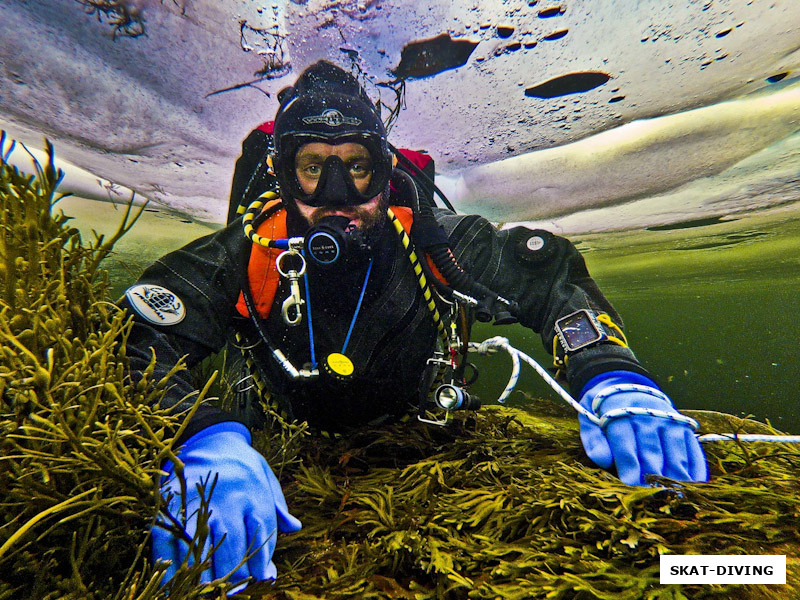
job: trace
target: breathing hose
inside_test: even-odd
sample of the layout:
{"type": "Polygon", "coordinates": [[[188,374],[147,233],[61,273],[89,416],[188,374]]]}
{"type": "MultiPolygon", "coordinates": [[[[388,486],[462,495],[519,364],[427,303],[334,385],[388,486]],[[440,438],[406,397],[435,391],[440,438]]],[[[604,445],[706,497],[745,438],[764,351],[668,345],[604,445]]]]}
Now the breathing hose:
{"type": "MultiPolygon", "coordinates": [[[[517,304],[502,297],[486,286],[478,282],[460,266],[449,245],[449,239],[436,220],[433,211],[433,207],[427,202],[421,202],[412,180],[412,199],[415,218],[413,227],[414,237],[432,260],[434,264],[447,281],[450,287],[473,300],[476,307],[476,319],[482,322],[489,322],[494,316],[495,324],[502,325],[517,323],[519,308],[517,304]]],[[[455,212],[451,204],[440,190],[421,169],[390,144],[391,149],[402,163],[411,168],[432,187],[443,200],[451,211],[455,212]]]]}

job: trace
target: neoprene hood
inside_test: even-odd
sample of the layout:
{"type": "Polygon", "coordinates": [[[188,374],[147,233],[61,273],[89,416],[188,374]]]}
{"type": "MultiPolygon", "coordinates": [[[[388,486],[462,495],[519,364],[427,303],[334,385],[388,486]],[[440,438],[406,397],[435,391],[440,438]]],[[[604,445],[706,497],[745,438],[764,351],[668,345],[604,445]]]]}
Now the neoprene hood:
{"type": "Polygon", "coordinates": [[[355,205],[367,202],[385,190],[392,172],[392,156],[388,147],[386,131],[375,106],[354,76],[328,61],[318,61],[304,70],[293,87],[286,88],[278,94],[281,105],[275,117],[273,166],[284,200],[296,199],[313,206],[334,204],[355,205]],[[359,193],[343,165],[327,160],[314,194],[306,194],[300,186],[295,173],[295,157],[301,146],[313,142],[335,144],[352,142],[364,145],[371,155],[373,171],[369,186],[363,194],[359,193]]]}

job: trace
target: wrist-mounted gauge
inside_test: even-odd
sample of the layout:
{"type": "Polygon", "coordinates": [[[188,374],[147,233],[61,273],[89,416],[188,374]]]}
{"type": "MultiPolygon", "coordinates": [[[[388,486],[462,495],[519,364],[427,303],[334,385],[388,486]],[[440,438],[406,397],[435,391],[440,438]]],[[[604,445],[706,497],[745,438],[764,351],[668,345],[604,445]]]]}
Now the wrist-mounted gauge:
{"type": "Polygon", "coordinates": [[[556,320],[555,330],[564,352],[568,354],[578,350],[598,343],[608,338],[597,318],[588,310],[582,309],[556,320]]]}

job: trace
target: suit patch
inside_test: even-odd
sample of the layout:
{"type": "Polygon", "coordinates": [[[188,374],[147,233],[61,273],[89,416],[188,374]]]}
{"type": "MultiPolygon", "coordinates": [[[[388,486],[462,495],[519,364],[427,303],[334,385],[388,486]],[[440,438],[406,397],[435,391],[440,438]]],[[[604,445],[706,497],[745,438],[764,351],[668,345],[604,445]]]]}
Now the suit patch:
{"type": "Polygon", "coordinates": [[[133,309],[142,317],[149,322],[158,325],[173,325],[181,322],[186,316],[185,305],[176,294],[165,288],[157,285],[141,284],[130,287],[126,292],[125,295],[133,309]]]}

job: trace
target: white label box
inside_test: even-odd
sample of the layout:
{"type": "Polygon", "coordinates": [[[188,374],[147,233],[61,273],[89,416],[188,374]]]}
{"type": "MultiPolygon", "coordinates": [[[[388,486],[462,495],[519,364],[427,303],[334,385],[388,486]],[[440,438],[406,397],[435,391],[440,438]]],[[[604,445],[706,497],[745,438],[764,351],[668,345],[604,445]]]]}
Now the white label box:
{"type": "Polygon", "coordinates": [[[660,555],[660,584],[786,584],[786,555],[660,555]]]}

